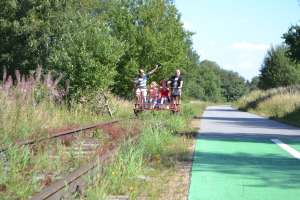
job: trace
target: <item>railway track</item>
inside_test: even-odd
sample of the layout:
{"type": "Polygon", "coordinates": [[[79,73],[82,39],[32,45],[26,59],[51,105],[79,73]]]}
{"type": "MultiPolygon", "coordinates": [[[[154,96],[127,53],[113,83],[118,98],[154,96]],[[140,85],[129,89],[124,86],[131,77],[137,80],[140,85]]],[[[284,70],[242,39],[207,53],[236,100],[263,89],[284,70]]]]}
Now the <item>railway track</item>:
{"type": "Polygon", "coordinates": [[[82,165],[82,166],[75,170],[65,177],[61,179],[54,182],[47,187],[46,187],[40,192],[34,195],[30,200],[52,200],[67,199],[71,199],[75,196],[81,194],[87,186],[87,182],[86,177],[94,177],[102,171],[104,166],[106,166],[114,157],[118,151],[120,142],[125,139],[129,140],[136,141],[138,137],[137,133],[125,135],[121,136],[122,137],[117,137],[113,134],[110,141],[96,149],[94,159],[86,164],[82,165]]]}
{"type": "MultiPolygon", "coordinates": [[[[101,173],[103,169],[113,158],[116,154],[118,150],[119,146],[117,143],[111,143],[105,146],[109,148],[103,148],[104,151],[100,151],[98,155],[96,156],[94,160],[82,166],[78,169],[74,171],[64,178],[55,182],[49,186],[45,188],[40,192],[32,197],[31,200],[51,200],[70,199],[74,198],[78,195],[82,194],[85,189],[88,185],[87,182],[86,177],[96,177],[97,174],[101,173]]],[[[133,137],[129,140],[136,141],[138,137],[138,134],[133,137]]]]}
{"type": "MultiPolygon", "coordinates": [[[[118,127],[123,120],[115,120],[113,121],[97,123],[78,128],[75,128],[68,130],[58,132],[45,137],[34,140],[28,140],[16,143],[18,147],[29,145],[36,146],[34,145],[43,146],[44,142],[48,144],[51,139],[60,138],[67,153],[71,153],[76,157],[84,157],[85,162],[78,168],[72,169],[71,173],[67,173],[59,178],[55,178],[51,179],[50,183],[47,183],[42,190],[29,198],[34,200],[41,199],[74,199],[70,197],[81,193],[87,185],[85,176],[92,177],[101,172],[104,166],[112,160],[118,149],[120,142],[126,140],[124,139],[136,140],[138,136],[137,131],[132,133],[126,133],[126,131],[121,130],[122,133],[116,133],[116,130],[110,130],[111,128],[118,127]],[[101,135],[107,135],[106,139],[102,141],[97,140],[98,138],[90,137],[89,133],[94,133],[92,132],[98,130],[100,129],[104,132],[100,132],[101,135]],[[83,135],[80,138],[79,135],[83,135]]],[[[59,159],[59,154],[54,153],[49,155],[49,159],[59,159]]],[[[2,148],[0,154],[4,155],[9,148],[2,148]]],[[[10,166],[6,166],[5,171],[10,166]]]]}
{"type": "MultiPolygon", "coordinates": [[[[18,142],[14,145],[18,146],[24,146],[38,143],[44,141],[54,139],[68,135],[70,135],[82,132],[83,131],[85,131],[99,128],[102,126],[117,123],[123,120],[112,120],[114,121],[105,122],[101,122],[81,127],[63,131],[58,132],[50,135],[50,136],[37,139],[24,140],[24,141],[18,142]]],[[[0,149],[0,153],[3,152],[7,151],[9,147],[5,147],[0,149]]]]}

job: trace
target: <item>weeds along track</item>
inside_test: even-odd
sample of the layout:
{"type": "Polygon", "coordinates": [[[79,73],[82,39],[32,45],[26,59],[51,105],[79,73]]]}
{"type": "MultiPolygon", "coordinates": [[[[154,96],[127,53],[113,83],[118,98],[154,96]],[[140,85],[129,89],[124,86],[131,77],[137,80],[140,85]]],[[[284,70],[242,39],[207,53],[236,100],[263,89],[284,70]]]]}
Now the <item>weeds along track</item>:
{"type": "MultiPolygon", "coordinates": [[[[21,141],[16,143],[17,146],[22,146],[35,144],[40,142],[58,138],[67,139],[63,136],[73,135],[77,133],[80,133],[84,131],[90,131],[101,128],[103,126],[110,125],[116,123],[121,122],[121,120],[115,120],[107,122],[102,122],[93,124],[78,128],[71,129],[54,133],[49,135],[48,137],[44,137],[37,139],[33,139],[21,141]]],[[[0,153],[8,150],[8,147],[6,147],[0,149],[0,153]]]]}
{"type": "Polygon", "coordinates": [[[34,200],[44,200],[71,199],[75,198],[80,195],[87,186],[87,177],[96,177],[98,173],[102,171],[104,166],[113,159],[114,155],[116,154],[119,147],[121,141],[125,139],[130,140],[133,142],[137,140],[138,136],[138,132],[134,131],[133,133],[121,136],[116,132],[112,133],[114,138],[96,151],[96,155],[93,160],[88,163],[83,165],[79,168],[68,175],[64,178],[55,182],[42,190],[41,192],[35,195],[30,199],[34,200]]]}
{"type": "MultiPolygon", "coordinates": [[[[20,176],[24,176],[24,183],[33,181],[30,180],[37,180],[32,186],[34,189],[24,198],[39,199],[58,199],[73,198],[75,194],[80,194],[82,190],[86,187],[86,177],[92,177],[102,169],[116,154],[120,144],[125,140],[136,140],[140,129],[139,120],[130,119],[125,120],[117,120],[89,125],[83,127],[66,130],[51,134],[47,137],[34,140],[30,140],[19,142],[14,146],[21,152],[26,148],[30,153],[30,157],[31,163],[20,172],[20,176]],[[44,156],[45,159],[44,163],[40,162],[44,156]]],[[[4,171],[8,171],[8,168],[13,168],[12,164],[7,161],[4,171]]],[[[12,151],[8,148],[0,150],[2,155],[12,151]]],[[[12,187],[8,184],[1,185],[5,194],[5,188],[12,187]]],[[[8,172],[7,177],[12,176],[8,172]]]]}

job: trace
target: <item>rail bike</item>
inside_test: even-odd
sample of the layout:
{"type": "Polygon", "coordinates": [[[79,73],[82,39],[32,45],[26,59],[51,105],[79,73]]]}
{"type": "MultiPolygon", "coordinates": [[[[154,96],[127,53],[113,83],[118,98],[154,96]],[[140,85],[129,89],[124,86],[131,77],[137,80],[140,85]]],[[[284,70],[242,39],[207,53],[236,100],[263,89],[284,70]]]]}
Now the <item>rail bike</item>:
{"type": "Polygon", "coordinates": [[[166,99],[163,102],[161,98],[153,99],[148,95],[144,95],[142,91],[138,96],[137,94],[137,99],[133,109],[136,116],[137,115],[144,111],[169,111],[175,114],[176,113],[180,112],[180,104],[176,103],[176,101],[170,96],[166,99]]]}

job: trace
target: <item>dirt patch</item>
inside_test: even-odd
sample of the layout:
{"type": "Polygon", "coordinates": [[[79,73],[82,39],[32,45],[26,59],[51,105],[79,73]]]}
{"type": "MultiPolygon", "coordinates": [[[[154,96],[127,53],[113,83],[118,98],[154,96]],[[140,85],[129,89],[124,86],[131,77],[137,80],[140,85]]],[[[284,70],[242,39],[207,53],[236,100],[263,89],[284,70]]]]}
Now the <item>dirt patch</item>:
{"type": "Polygon", "coordinates": [[[106,124],[100,127],[98,127],[102,129],[104,133],[109,134],[109,136],[110,136],[112,140],[116,140],[122,137],[123,137],[128,134],[126,131],[127,130],[118,123],[114,123],[116,124],[106,124]]]}
{"type": "Polygon", "coordinates": [[[124,126],[124,124],[120,123],[106,124],[97,128],[101,128],[102,131],[110,136],[111,139],[110,142],[106,143],[99,151],[98,149],[98,155],[103,155],[113,149],[119,144],[120,140],[126,139],[130,138],[135,137],[140,133],[141,127],[138,121],[131,121],[131,122],[127,122],[132,124],[132,126],[128,127],[124,126]]]}
{"type": "Polygon", "coordinates": [[[188,158],[184,160],[177,161],[175,165],[175,172],[169,179],[166,186],[167,190],[161,195],[160,199],[163,200],[167,199],[170,200],[187,200],[188,198],[189,189],[190,181],[190,174],[192,165],[193,153],[195,145],[194,141],[190,147],[189,146],[189,151],[188,158]]]}

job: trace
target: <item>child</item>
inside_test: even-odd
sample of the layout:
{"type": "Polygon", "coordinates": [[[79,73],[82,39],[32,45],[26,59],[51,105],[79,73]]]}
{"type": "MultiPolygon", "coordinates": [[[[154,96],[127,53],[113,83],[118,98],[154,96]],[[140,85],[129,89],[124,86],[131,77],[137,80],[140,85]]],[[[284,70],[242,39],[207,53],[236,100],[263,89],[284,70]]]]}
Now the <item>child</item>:
{"type": "Polygon", "coordinates": [[[156,106],[159,94],[159,90],[158,89],[157,84],[154,80],[153,82],[151,82],[149,90],[149,101],[152,109],[153,108],[156,106]]]}
{"type": "Polygon", "coordinates": [[[160,89],[160,102],[162,106],[164,103],[169,101],[169,88],[167,86],[167,81],[163,80],[159,83],[161,84],[160,89]]]}

